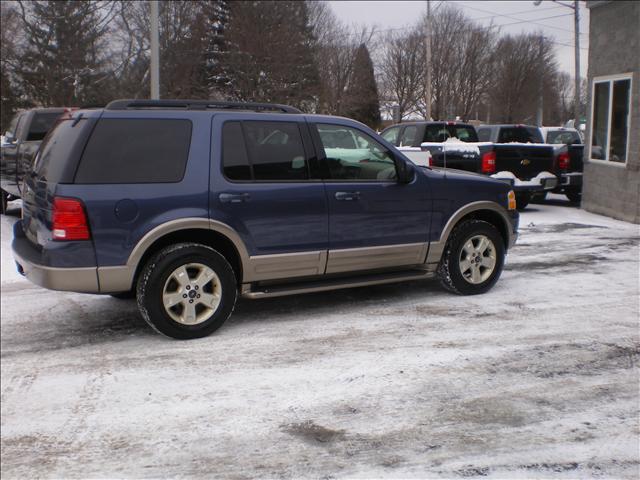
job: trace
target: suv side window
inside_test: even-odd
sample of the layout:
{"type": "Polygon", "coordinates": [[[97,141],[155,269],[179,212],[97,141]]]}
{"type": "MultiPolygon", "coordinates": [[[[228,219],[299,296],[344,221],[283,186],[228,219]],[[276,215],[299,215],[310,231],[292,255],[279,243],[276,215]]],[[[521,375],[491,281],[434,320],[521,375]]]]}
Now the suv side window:
{"type": "Polygon", "coordinates": [[[222,159],[224,176],[233,181],[250,181],[252,177],[251,167],[249,161],[246,149],[241,123],[237,121],[224,122],[222,133],[222,159]]]}
{"type": "Polygon", "coordinates": [[[244,121],[242,125],[249,159],[253,173],[253,179],[257,181],[296,181],[309,179],[309,171],[301,134],[298,124],[294,122],[244,121]]]}
{"type": "Polygon", "coordinates": [[[391,153],[381,144],[368,135],[353,128],[341,125],[317,124],[316,126],[324,151],[331,179],[338,180],[395,181],[397,177],[394,159],[391,153]]]}
{"type": "Polygon", "coordinates": [[[382,138],[396,146],[398,145],[398,136],[400,129],[400,127],[391,127],[382,133],[382,138]]]}
{"type": "Polygon", "coordinates": [[[87,144],[75,177],[75,182],[87,184],[168,183],[181,181],[184,175],[191,139],[192,124],[190,120],[176,119],[100,119],[97,124],[87,144]]]}
{"type": "Polygon", "coordinates": [[[405,127],[401,137],[400,146],[413,146],[415,142],[417,137],[418,129],[414,124],[409,126],[405,127]]]}

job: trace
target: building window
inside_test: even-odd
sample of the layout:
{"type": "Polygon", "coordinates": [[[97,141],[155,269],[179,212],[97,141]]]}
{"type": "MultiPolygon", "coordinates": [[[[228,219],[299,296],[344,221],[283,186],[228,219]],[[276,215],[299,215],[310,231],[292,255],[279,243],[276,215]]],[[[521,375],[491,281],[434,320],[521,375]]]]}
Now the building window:
{"type": "Polygon", "coordinates": [[[628,152],[631,100],[631,74],[605,78],[594,78],[592,86],[592,113],[590,159],[595,160],[607,161],[624,164],[627,160],[628,152]]]}

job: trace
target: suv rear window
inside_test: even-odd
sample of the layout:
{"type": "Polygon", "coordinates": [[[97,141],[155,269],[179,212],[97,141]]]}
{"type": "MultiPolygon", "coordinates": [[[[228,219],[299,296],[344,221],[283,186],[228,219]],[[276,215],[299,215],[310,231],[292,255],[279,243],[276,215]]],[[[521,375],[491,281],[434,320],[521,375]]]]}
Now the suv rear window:
{"type": "Polygon", "coordinates": [[[39,141],[43,140],[47,133],[53,126],[58,118],[62,115],[62,112],[44,112],[42,113],[35,113],[26,137],[26,141],[39,141]]]}
{"type": "Polygon", "coordinates": [[[424,142],[441,143],[446,141],[450,138],[456,138],[462,142],[468,142],[473,143],[478,142],[478,137],[475,129],[473,126],[461,125],[449,125],[442,123],[444,124],[431,124],[426,126],[425,133],[424,142]]]}
{"type": "Polygon", "coordinates": [[[86,140],[87,129],[89,121],[85,119],[75,120],[66,118],[58,123],[44,140],[35,158],[33,168],[34,173],[43,180],[56,183],[68,183],[72,178],[78,156],[74,154],[86,140]]]}
{"type": "Polygon", "coordinates": [[[191,121],[182,119],[100,119],[97,124],[88,142],[76,174],[75,183],[87,184],[134,183],[164,183],[179,182],[183,178],[190,147],[192,125],[191,121]]]}
{"type": "Polygon", "coordinates": [[[538,128],[532,127],[521,127],[501,127],[499,137],[497,143],[544,143],[541,133],[538,128]]]}

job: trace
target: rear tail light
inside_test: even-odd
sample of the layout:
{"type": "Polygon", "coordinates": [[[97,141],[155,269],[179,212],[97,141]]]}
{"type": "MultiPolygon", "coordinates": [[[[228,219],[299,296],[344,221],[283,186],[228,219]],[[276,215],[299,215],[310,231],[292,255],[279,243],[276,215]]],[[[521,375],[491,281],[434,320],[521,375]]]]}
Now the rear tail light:
{"type": "Polygon", "coordinates": [[[569,167],[570,161],[570,157],[569,153],[565,152],[563,152],[558,155],[557,160],[558,168],[561,170],[567,170],[569,167]]]}
{"type": "Polygon", "coordinates": [[[492,151],[491,152],[487,152],[482,155],[481,164],[481,169],[482,173],[489,174],[495,173],[496,169],[496,153],[492,151]]]}
{"type": "Polygon", "coordinates": [[[55,197],[53,202],[52,235],[54,240],[86,240],[90,239],[90,233],[84,206],[80,200],[68,198],[55,197]]]}

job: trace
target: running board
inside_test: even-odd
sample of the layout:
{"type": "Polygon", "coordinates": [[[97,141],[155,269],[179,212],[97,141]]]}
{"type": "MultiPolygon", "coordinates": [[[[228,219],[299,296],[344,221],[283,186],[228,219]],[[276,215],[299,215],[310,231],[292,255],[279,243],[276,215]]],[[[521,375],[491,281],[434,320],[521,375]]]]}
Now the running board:
{"type": "Polygon", "coordinates": [[[257,299],[324,291],[365,286],[399,282],[431,278],[435,275],[432,271],[418,270],[405,271],[389,273],[319,281],[301,282],[295,285],[259,286],[253,287],[249,284],[243,284],[241,297],[251,299],[257,299]]]}

